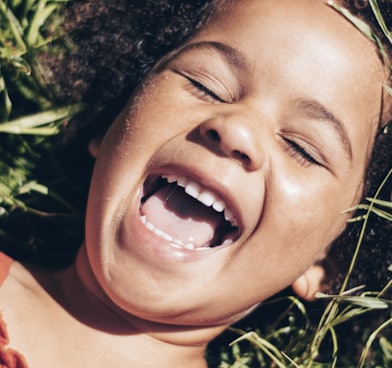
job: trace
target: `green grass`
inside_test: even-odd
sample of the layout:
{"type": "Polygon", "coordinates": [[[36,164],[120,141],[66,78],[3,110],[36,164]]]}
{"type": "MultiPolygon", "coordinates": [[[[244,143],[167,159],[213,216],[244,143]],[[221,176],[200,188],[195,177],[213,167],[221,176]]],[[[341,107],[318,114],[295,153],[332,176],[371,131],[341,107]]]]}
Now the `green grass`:
{"type": "MultiPolygon", "coordinates": [[[[55,142],[54,138],[63,123],[83,109],[78,105],[63,105],[48,87],[47,78],[38,56],[43,53],[56,52],[56,47],[51,47],[62,19],[63,1],[31,0],[20,0],[6,1],[0,0],[0,242],[12,246],[20,243],[15,234],[15,218],[17,231],[27,223],[40,224],[55,220],[57,228],[67,228],[70,221],[75,221],[79,224],[69,238],[80,238],[82,224],[81,216],[72,204],[72,198],[59,195],[54,188],[65,187],[69,184],[51,155],[55,142]],[[37,173],[44,167],[51,180],[42,181],[37,173]]],[[[349,277],[357,256],[370,213],[392,222],[392,203],[378,200],[377,195],[356,208],[364,212],[352,221],[363,221],[362,230],[348,274],[338,295],[319,295],[318,311],[314,311],[313,305],[304,303],[286,292],[275,298],[266,302],[252,315],[232,328],[211,344],[208,356],[211,367],[228,368],[263,367],[392,367],[391,320],[391,300],[384,300],[386,290],[390,288],[390,283],[382,290],[360,293],[361,289],[355,290],[346,290],[349,277]],[[361,331],[362,344],[359,355],[353,352],[352,346],[360,342],[347,341],[345,331],[351,326],[368,315],[379,317],[378,327],[361,331]]],[[[368,26],[331,2],[333,6],[352,22],[383,50],[382,45],[368,26]]],[[[29,247],[33,249],[41,247],[46,251],[55,253],[57,248],[51,250],[51,236],[38,239],[28,235],[29,247]]],[[[391,35],[384,23],[376,1],[370,1],[373,9],[386,36],[392,41],[391,35]]]]}
{"type": "Polygon", "coordinates": [[[50,136],[57,134],[62,123],[82,109],[80,105],[64,106],[56,99],[46,82],[45,71],[39,61],[38,55],[47,52],[51,52],[50,45],[56,35],[54,31],[61,20],[62,1],[31,0],[25,1],[8,1],[0,0],[0,158],[0,215],[6,215],[17,208],[29,210],[28,204],[21,199],[29,193],[48,195],[49,189],[44,185],[37,182],[34,176],[36,166],[43,155],[52,149],[50,136]]]}

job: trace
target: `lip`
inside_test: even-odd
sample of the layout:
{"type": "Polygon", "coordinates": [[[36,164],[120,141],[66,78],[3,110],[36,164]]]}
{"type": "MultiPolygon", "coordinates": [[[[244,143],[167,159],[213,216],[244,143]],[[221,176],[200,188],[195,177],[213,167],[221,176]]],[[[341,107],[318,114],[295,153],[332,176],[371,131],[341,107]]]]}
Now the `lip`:
{"type": "Polygon", "coordinates": [[[133,207],[125,217],[125,221],[120,228],[119,239],[120,244],[128,249],[132,253],[142,260],[152,264],[159,268],[164,268],[166,264],[182,262],[193,262],[198,261],[229,248],[235,243],[198,251],[180,247],[160,237],[147,229],[141,220],[138,206],[133,207]]]}
{"type": "Polygon", "coordinates": [[[168,164],[153,170],[147,174],[142,182],[137,195],[135,199],[126,212],[124,222],[120,229],[120,243],[128,248],[142,258],[149,258],[149,262],[155,262],[158,266],[162,266],[161,260],[189,262],[197,261],[216,253],[224,251],[234,246],[237,242],[238,238],[232,243],[198,251],[181,247],[166,240],[147,229],[141,220],[140,211],[140,206],[141,200],[144,194],[143,189],[144,184],[148,177],[156,178],[162,175],[177,175],[185,177],[198,182],[215,193],[223,199],[233,213],[237,221],[240,235],[243,233],[243,218],[240,214],[238,203],[229,188],[213,177],[194,167],[186,167],[172,164],[168,164]]]}

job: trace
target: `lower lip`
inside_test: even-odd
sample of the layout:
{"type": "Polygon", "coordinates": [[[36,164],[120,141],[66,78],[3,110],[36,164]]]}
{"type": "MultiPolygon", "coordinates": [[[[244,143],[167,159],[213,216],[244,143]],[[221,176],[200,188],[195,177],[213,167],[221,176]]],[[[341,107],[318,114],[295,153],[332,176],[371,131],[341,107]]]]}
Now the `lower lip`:
{"type": "Polygon", "coordinates": [[[180,247],[160,237],[146,228],[142,222],[140,216],[139,208],[140,198],[137,202],[132,204],[127,210],[125,215],[122,219],[123,222],[120,227],[119,237],[118,242],[125,248],[144,260],[155,263],[162,267],[162,261],[178,263],[179,262],[192,262],[200,260],[222,249],[228,247],[224,246],[198,251],[180,247]]]}

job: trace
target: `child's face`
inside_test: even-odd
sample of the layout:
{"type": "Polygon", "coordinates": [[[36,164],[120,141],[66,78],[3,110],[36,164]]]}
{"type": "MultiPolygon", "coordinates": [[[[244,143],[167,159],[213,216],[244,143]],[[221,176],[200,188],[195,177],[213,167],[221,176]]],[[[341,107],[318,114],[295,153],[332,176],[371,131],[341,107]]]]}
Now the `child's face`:
{"type": "Polygon", "coordinates": [[[326,247],[341,233],[347,218],[340,213],[358,200],[380,110],[384,72],[371,43],[345,19],[320,0],[246,0],[222,11],[182,48],[165,59],[150,75],[115,122],[101,145],[93,178],[87,216],[87,249],[91,264],[99,283],[113,301],[126,311],[143,318],[173,324],[209,325],[231,323],[245,310],[289,285],[325,254],[326,247]],[[188,182],[187,192],[201,191],[204,202],[214,202],[219,212],[223,200],[229,222],[215,210],[190,198],[180,187],[159,178],[188,182]]]}

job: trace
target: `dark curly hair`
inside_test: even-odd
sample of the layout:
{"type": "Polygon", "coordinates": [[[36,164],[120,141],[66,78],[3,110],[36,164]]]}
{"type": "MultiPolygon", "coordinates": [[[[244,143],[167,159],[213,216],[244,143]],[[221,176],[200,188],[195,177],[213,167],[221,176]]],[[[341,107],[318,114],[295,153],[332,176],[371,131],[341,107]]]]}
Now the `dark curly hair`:
{"type": "MultiPolygon", "coordinates": [[[[67,10],[63,31],[75,44],[75,49],[64,56],[61,61],[48,59],[47,63],[53,72],[57,89],[63,99],[81,101],[88,107],[84,113],[71,121],[65,130],[64,135],[68,140],[70,162],[74,162],[75,157],[81,158],[80,147],[87,147],[88,141],[94,137],[102,135],[123,106],[131,93],[150,69],[161,57],[180,45],[199,29],[222,1],[212,0],[181,1],[175,0],[153,0],[141,1],[119,0],[114,1],[96,0],[74,0],[67,10]]],[[[392,264],[392,223],[371,214],[366,235],[362,243],[356,267],[352,275],[349,286],[353,287],[364,284],[371,290],[379,290],[391,277],[388,267],[392,264]]],[[[362,224],[359,222],[348,225],[345,231],[332,245],[326,258],[322,263],[327,272],[326,284],[330,290],[338,290],[345,276],[355,248],[362,224]]],[[[380,130],[376,137],[373,154],[369,164],[363,198],[372,197],[392,166],[392,132],[386,133],[380,123],[380,130]]],[[[386,46],[387,51],[392,55],[389,45],[379,28],[368,1],[358,0],[343,0],[339,2],[346,7],[354,14],[369,23],[386,46]]],[[[388,180],[382,191],[379,198],[387,201],[391,201],[392,180],[388,180]]],[[[388,24],[392,21],[391,7],[385,2],[379,2],[384,6],[383,13],[388,24]]]]}

